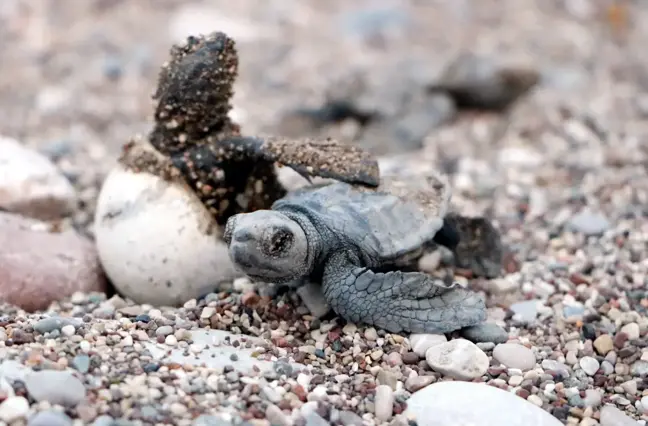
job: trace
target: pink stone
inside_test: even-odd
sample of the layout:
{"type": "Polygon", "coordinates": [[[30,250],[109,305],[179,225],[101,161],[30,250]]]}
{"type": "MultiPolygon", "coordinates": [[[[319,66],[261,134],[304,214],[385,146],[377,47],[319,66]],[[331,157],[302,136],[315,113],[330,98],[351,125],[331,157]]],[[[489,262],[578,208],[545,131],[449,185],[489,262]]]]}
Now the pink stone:
{"type": "Polygon", "coordinates": [[[18,306],[27,311],[46,309],[51,303],[69,296],[76,292],[106,292],[107,283],[99,263],[94,245],[91,241],[71,229],[60,232],[51,231],[49,224],[25,217],[20,215],[0,212],[0,298],[4,301],[18,306]]]}

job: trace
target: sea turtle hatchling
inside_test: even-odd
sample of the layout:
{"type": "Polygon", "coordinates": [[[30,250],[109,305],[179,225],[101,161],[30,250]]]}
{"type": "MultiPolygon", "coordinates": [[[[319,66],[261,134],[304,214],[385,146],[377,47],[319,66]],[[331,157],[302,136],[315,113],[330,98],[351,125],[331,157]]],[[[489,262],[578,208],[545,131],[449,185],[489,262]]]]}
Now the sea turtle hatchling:
{"type": "Polygon", "coordinates": [[[374,325],[392,332],[445,333],[483,323],[486,318],[485,302],[480,295],[456,284],[447,285],[443,280],[421,272],[413,272],[402,268],[421,255],[444,227],[444,219],[450,199],[450,189],[445,177],[433,172],[414,179],[383,175],[377,188],[338,182],[307,187],[295,191],[273,204],[272,209],[234,215],[227,222],[224,238],[229,248],[229,254],[236,267],[253,279],[274,284],[298,285],[310,281],[322,283],[325,299],[336,313],[348,321],[374,325]]]}

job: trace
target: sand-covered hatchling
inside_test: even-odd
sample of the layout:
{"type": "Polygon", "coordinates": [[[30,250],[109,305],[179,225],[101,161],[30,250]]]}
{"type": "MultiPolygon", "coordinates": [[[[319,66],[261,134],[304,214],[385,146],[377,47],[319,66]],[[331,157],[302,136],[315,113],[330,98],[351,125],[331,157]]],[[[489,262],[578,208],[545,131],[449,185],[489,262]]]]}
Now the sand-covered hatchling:
{"type": "Polygon", "coordinates": [[[453,227],[443,224],[450,198],[450,188],[445,177],[436,173],[429,173],[424,176],[408,177],[382,176],[378,189],[338,182],[304,187],[275,202],[271,209],[236,215],[228,219],[224,238],[229,247],[229,254],[235,265],[253,279],[269,283],[296,286],[309,281],[321,282],[326,301],[337,314],[351,322],[372,324],[392,332],[445,333],[483,323],[486,318],[485,302],[480,295],[458,285],[415,270],[416,262],[427,248],[439,242],[455,248],[461,236],[453,227]]]}
{"type": "Polygon", "coordinates": [[[136,137],[126,145],[116,167],[105,180],[98,200],[95,218],[95,237],[100,258],[107,274],[119,292],[138,302],[159,305],[176,305],[214,290],[223,282],[230,282],[239,274],[232,265],[221,237],[222,227],[232,215],[267,208],[287,193],[277,176],[277,166],[286,166],[305,177],[318,176],[361,185],[376,186],[380,182],[377,162],[366,152],[356,147],[330,140],[301,139],[297,140],[273,137],[244,136],[229,116],[238,63],[234,41],[220,31],[205,36],[189,37],[185,43],[171,48],[169,61],[162,66],[154,99],[155,124],[147,138],[136,137]]]}

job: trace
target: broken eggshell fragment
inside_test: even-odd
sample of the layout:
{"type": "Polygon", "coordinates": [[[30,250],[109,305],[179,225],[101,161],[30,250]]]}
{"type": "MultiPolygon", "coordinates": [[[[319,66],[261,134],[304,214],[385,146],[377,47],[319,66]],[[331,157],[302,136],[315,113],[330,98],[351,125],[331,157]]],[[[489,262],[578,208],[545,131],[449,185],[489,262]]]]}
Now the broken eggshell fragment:
{"type": "Polygon", "coordinates": [[[195,194],[178,175],[178,171],[172,167],[168,160],[142,140],[127,146],[119,162],[106,178],[99,194],[95,217],[95,237],[99,257],[105,271],[118,292],[138,303],[175,306],[218,289],[220,283],[229,282],[242,274],[236,271],[228,256],[227,247],[221,238],[222,230],[195,194]]]}

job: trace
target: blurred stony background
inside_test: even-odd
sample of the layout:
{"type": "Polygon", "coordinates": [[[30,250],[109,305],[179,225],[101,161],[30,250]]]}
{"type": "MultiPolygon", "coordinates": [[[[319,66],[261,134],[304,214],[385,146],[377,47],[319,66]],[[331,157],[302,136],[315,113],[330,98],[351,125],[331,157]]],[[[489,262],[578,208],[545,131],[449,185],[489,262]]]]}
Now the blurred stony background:
{"type": "MultiPolygon", "coordinates": [[[[350,1],[280,0],[196,1],[174,0],[0,0],[0,209],[42,219],[67,218],[54,227],[74,224],[78,232],[92,237],[93,210],[101,183],[129,137],[151,129],[151,95],[160,65],[167,59],[170,46],[189,35],[221,30],[236,40],[240,63],[232,116],[247,134],[327,134],[374,148],[401,167],[432,163],[450,175],[456,208],[467,214],[487,214],[498,226],[514,255],[506,264],[506,276],[488,280],[457,276],[488,296],[489,318],[507,329],[509,342],[453,343],[442,336],[392,336],[381,331],[309,317],[292,295],[271,303],[248,291],[244,282],[234,286],[245,295],[188,301],[183,308],[160,310],[85,291],[106,289],[90,243],[71,230],[58,235],[55,249],[47,236],[34,236],[32,220],[1,213],[0,259],[12,259],[14,270],[0,264],[0,293],[15,305],[0,305],[0,356],[18,360],[0,364],[0,424],[25,424],[30,414],[29,425],[115,424],[228,424],[204,414],[220,410],[257,425],[405,423],[399,415],[410,404],[431,416],[444,406],[460,406],[465,413],[478,413],[484,424],[497,424],[499,414],[522,418],[525,408],[503,399],[485,404],[472,387],[443,391],[437,386],[451,377],[473,379],[507,391],[542,408],[563,424],[618,426],[644,424],[648,418],[648,219],[648,55],[648,3],[641,0],[383,0],[350,1]],[[505,112],[453,110],[419,99],[466,50],[507,66],[536,70],[539,84],[505,112]],[[253,355],[265,354],[269,374],[257,382],[237,372],[249,360],[252,344],[225,357],[236,365],[219,366],[219,373],[193,366],[176,374],[187,349],[197,354],[210,342],[188,332],[194,324],[265,337],[272,342],[253,355]],[[363,130],[362,114],[333,120],[323,112],[331,99],[345,98],[362,110],[404,118],[363,130]],[[159,365],[160,348],[178,347],[171,367],[159,365]],[[49,307],[47,315],[25,313],[22,309],[44,309],[59,293],[73,296],[49,307]],[[467,360],[464,365],[439,366],[443,351],[467,360]],[[63,371],[26,375],[24,365],[63,371]],[[309,120],[295,119],[295,111],[310,110],[309,120]],[[315,367],[310,374],[298,373],[300,363],[315,367]],[[56,315],[79,317],[56,322],[56,315]],[[13,253],[30,253],[15,261],[13,253]],[[439,394],[455,399],[442,403],[439,394]]],[[[537,425],[554,424],[539,418],[537,425]]]]}

